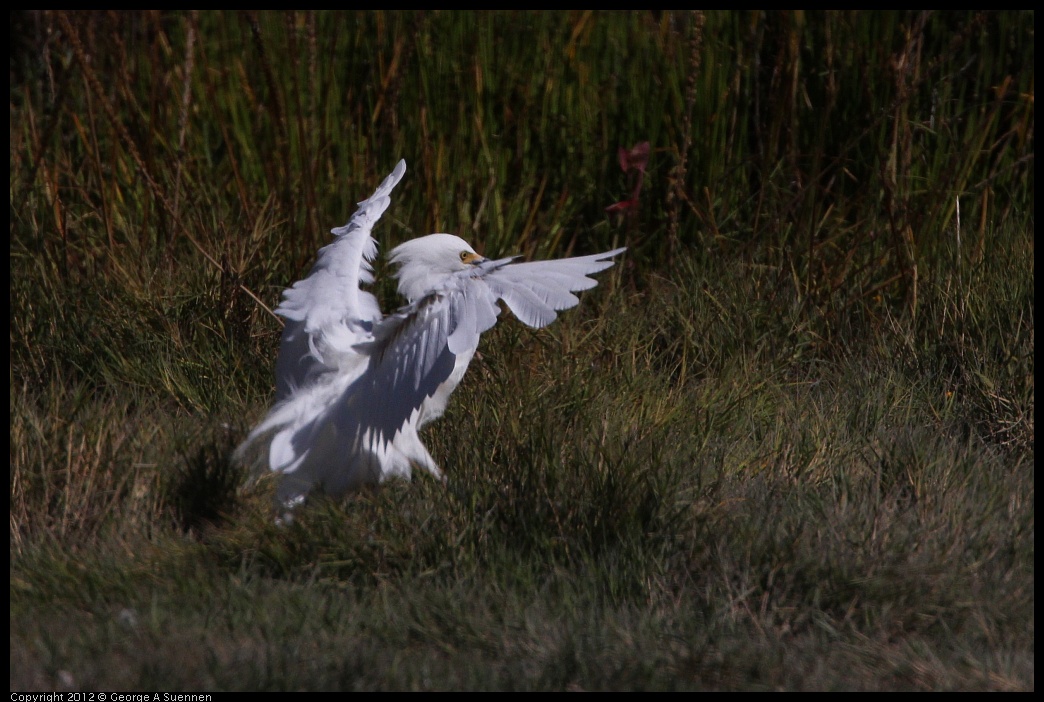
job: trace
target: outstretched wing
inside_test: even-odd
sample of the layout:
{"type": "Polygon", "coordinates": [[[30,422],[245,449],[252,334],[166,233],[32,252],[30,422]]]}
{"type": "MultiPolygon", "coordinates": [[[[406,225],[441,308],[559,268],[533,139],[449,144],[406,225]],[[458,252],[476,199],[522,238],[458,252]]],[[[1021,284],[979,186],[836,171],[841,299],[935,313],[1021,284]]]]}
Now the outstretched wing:
{"type": "Polygon", "coordinates": [[[308,276],[283,292],[283,302],[274,311],[286,319],[276,369],[276,399],[281,401],[316,374],[344,366],[345,355],[357,355],[354,346],[368,339],[373,326],[382,318],[377,301],[371,293],[360,289],[360,284],[373,282],[371,262],[376,254],[376,243],[371,235],[373,226],[390,204],[390,193],[405,174],[405,161],[401,159],[392,172],[368,199],[360,203],[357,210],[345,226],[331,229],[336,241],[320,249],[317,260],[308,276]]]}
{"type": "Polygon", "coordinates": [[[554,322],[558,312],[573,307],[579,302],[573,292],[593,288],[598,283],[587,276],[613,266],[612,258],[625,251],[625,246],[605,253],[564,259],[519,263],[495,269],[484,279],[493,294],[504,301],[521,321],[531,327],[540,328],[554,322]]]}
{"type": "Polygon", "coordinates": [[[485,262],[472,269],[450,276],[438,289],[384,319],[374,330],[374,340],[360,347],[371,357],[361,381],[367,385],[364,427],[376,439],[389,443],[403,430],[415,432],[422,424],[441,415],[450,394],[460,380],[478,344],[480,335],[495,324],[500,310],[497,300],[503,300],[523,323],[536,328],[551,324],[558,312],[575,306],[579,300],[572,292],[594,287],[598,282],[586,276],[613,266],[611,258],[623,252],[623,247],[602,254],[566,259],[517,263],[511,258],[485,262]]]}

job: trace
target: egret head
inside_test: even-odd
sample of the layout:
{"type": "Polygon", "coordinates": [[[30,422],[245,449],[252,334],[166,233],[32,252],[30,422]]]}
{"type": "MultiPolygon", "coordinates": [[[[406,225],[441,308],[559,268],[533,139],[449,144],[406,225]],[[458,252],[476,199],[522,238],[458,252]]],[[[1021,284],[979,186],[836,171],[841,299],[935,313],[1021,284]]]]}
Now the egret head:
{"type": "Polygon", "coordinates": [[[392,249],[389,255],[389,262],[401,266],[396,274],[398,281],[398,292],[412,302],[428,293],[443,279],[448,275],[468,269],[486,260],[480,255],[466,242],[455,235],[436,233],[408,241],[392,249]]]}

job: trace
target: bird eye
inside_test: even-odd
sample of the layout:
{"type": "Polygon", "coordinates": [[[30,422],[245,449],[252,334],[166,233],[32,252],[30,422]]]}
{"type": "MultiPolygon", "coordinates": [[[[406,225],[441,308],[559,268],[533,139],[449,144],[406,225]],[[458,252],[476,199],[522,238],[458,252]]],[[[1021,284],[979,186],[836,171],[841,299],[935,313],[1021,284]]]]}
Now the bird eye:
{"type": "Polygon", "coordinates": [[[459,256],[461,261],[463,262],[467,262],[468,256],[468,252],[466,251],[461,251],[459,256]]]}

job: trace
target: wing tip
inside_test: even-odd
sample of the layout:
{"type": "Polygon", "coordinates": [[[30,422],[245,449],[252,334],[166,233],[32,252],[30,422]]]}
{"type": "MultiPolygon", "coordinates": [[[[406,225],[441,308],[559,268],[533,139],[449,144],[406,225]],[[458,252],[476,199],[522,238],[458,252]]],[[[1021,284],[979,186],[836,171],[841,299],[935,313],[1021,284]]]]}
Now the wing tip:
{"type": "Polygon", "coordinates": [[[378,189],[378,192],[382,192],[387,193],[398,184],[404,175],[406,170],[406,164],[405,159],[400,159],[392,171],[387,177],[378,189]]]}

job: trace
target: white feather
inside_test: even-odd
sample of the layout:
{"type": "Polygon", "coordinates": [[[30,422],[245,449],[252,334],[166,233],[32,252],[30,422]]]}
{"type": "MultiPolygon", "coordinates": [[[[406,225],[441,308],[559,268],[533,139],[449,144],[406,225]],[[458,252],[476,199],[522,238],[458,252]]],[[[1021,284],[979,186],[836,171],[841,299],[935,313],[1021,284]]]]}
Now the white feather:
{"type": "Polygon", "coordinates": [[[390,204],[390,193],[406,171],[402,160],[369,199],[363,201],[346,226],[331,230],[338,239],[321,249],[310,275],[287,290],[276,312],[287,319],[276,367],[277,402],[236,451],[241,458],[254,443],[266,442],[269,469],[283,475],[277,496],[287,507],[297,504],[317,485],[334,496],[391,477],[409,477],[415,465],[441,477],[441,472],[419,438],[419,429],[442,414],[476,350],[480,335],[496,323],[502,299],[522,323],[539,328],[551,323],[560,311],[577,305],[574,293],[597,285],[588,275],[607,269],[623,247],[601,254],[559,260],[517,263],[513,257],[492,261],[482,258],[461,238],[447,234],[434,234],[408,241],[392,250],[388,260],[398,265],[398,288],[409,304],[383,319],[375,298],[359,286],[373,281],[371,262],[377,252],[371,229],[390,204]]]}

